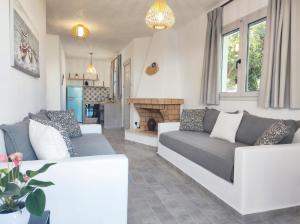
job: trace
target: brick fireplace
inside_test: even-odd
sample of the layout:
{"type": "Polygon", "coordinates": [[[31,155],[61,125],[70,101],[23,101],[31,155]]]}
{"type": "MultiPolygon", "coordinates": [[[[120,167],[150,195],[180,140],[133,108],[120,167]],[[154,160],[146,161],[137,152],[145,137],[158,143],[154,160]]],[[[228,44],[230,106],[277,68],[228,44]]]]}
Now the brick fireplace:
{"type": "Polygon", "coordinates": [[[155,123],[172,122],[178,122],[180,119],[180,108],[184,101],[183,99],[151,99],[135,98],[131,98],[130,100],[129,98],[129,103],[134,105],[140,117],[140,130],[143,131],[148,131],[148,127],[147,122],[148,124],[149,119],[153,119],[157,122],[155,123]]]}

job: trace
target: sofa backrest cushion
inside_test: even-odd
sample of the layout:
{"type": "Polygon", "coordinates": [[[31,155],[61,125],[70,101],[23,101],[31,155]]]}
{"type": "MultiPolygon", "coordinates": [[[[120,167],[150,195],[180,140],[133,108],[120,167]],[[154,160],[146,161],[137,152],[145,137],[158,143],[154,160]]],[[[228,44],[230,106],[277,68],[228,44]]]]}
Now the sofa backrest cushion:
{"type": "Polygon", "coordinates": [[[286,125],[290,128],[290,132],[288,136],[283,139],[280,143],[281,144],[289,144],[293,143],[293,141],[295,134],[300,127],[300,123],[294,120],[286,120],[284,121],[285,125],[286,125]]]}
{"type": "Polygon", "coordinates": [[[50,121],[50,119],[47,114],[47,111],[45,110],[40,110],[39,112],[35,114],[29,113],[28,115],[30,119],[34,119],[36,118],[48,121],[50,121]]]}
{"type": "Polygon", "coordinates": [[[37,157],[34,151],[30,142],[29,135],[29,119],[26,119],[22,121],[12,125],[1,125],[0,128],[4,131],[4,135],[5,145],[7,155],[9,155],[16,152],[20,152],[23,154],[23,158],[25,161],[28,160],[37,160],[37,157]]]}
{"type": "Polygon", "coordinates": [[[295,134],[293,141],[293,143],[300,143],[300,128],[295,134]]]}
{"type": "MultiPolygon", "coordinates": [[[[237,132],[236,139],[236,141],[249,145],[254,145],[259,137],[261,137],[263,133],[275,123],[279,120],[269,118],[265,118],[253,115],[245,111],[239,128],[237,132]]],[[[299,127],[296,121],[290,120],[286,120],[285,123],[290,129],[290,132],[288,136],[283,139],[280,143],[281,144],[288,144],[292,143],[294,136],[295,132],[297,131],[299,127]]]]}
{"type": "Polygon", "coordinates": [[[204,131],[210,134],[212,131],[214,127],[218,117],[220,113],[221,112],[215,109],[207,109],[207,110],[204,117],[204,131]]]}
{"type": "MultiPolygon", "coordinates": [[[[212,131],[215,125],[217,120],[220,113],[220,111],[215,109],[204,108],[206,109],[206,112],[204,118],[204,131],[210,134],[211,134],[212,131]]],[[[239,112],[240,111],[235,111],[233,112],[228,112],[226,113],[234,114],[238,114],[239,112]]]]}

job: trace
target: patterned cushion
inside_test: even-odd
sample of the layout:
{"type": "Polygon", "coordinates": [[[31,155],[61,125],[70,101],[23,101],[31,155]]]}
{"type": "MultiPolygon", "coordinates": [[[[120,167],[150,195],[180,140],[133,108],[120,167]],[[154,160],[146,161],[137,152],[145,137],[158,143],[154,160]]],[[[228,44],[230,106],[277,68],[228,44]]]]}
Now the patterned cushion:
{"type": "Polygon", "coordinates": [[[70,138],[78,137],[82,136],[81,130],[79,125],[75,117],[74,111],[73,110],[69,110],[67,111],[48,111],[47,114],[51,121],[53,121],[60,124],[67,132],[70,138]]]}
{"type": "Polygon", "coordinates": [[[206,111],[205,109],[196,109],[192,110],[183,110],[181,117],[180,126],[180,130],[183,131],[194,131],[203,132],[204,130],[204,118],[206,111]]]}
{"type": "Polygon", "coordinates": [[[74,152],[73,151],[73,146],[71,141],[68,135],[68,134],[64,128],[60,124],[55,122],[42,119],[41,119],[37,117],[33,117],[32,120],[33,120],[47,126],[50,126],[54,128],[59,131],[59,132],[62,136],[65,142],[67,147],[70,154],[71,156],[74,152]]]}
{"type": "Polygon", "coordinates": [[[283,120],[278,120],[280,121],[275,122],[270,128],[266,130],[256,142],[255,145],[272,145],[277,144],[282,141],[285,137],[289,135],[290,131],[290,128],[286,125],[285,124],[283,120]]]}

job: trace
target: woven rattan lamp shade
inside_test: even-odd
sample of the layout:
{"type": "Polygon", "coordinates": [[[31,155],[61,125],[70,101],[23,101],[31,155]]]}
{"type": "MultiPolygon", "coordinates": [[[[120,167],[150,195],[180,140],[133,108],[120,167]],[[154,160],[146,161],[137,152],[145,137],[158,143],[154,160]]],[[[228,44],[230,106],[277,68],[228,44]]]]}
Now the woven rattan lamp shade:
{"type": "Polygon", "coordinates": [[[81,24],[78,24],[73,27],[72,26],[71,33],[72,37],[76,39],[85,39],[89,37],[90,36],[90,32],[88,28],[81,24]]]}
{"type": "Polygon", "coordinates": [[[172,10],[168,5],[166,0],[155,0],[154,4],[151,7],[147,13],[145,20],[148,27],[155,30],[162,30],[170,28],[175,24],[175,16],[172,10]]]}

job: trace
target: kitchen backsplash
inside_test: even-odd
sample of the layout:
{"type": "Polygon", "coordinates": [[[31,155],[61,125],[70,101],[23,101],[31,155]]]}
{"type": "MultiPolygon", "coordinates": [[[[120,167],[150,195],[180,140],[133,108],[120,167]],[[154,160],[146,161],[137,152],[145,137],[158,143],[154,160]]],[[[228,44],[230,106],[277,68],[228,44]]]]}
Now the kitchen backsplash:
{"type": "Polygon", "coordinates": [[[106,101],[110,94],[110,88],[108,87],[94,87],[88,86],[90,87],[85,86],[84,88],[83,86],[83,91],[84,101],[87,102],[102,102],[106,101]]]}

